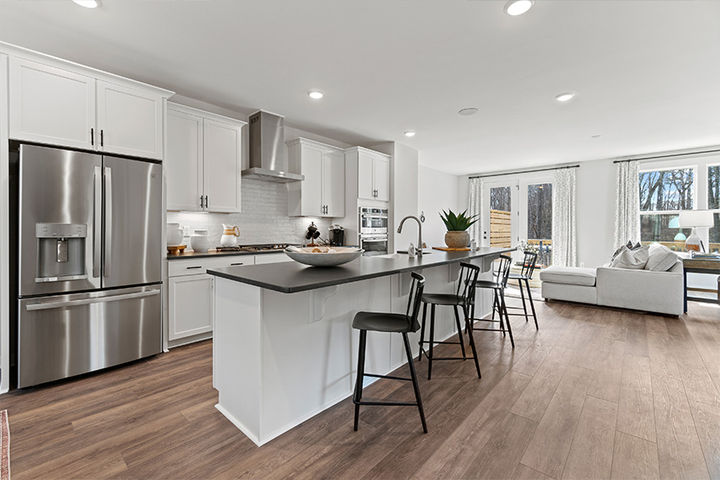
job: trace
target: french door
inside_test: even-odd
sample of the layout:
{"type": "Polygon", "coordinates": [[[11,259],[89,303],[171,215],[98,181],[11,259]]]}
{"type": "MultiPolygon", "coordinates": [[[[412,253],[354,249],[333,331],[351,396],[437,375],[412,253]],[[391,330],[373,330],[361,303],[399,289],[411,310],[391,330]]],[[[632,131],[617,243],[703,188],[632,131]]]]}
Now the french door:
{"type": "Polygon", "coordinates": [[[538,265],[548,266],[551,262],[552,244],[552,175],[533,174],[509,176],[483,181],[482,188],[482,226],[481,245],[508,248],[515,247],[525,243],[530,248],[538,252],[538,265]]]}

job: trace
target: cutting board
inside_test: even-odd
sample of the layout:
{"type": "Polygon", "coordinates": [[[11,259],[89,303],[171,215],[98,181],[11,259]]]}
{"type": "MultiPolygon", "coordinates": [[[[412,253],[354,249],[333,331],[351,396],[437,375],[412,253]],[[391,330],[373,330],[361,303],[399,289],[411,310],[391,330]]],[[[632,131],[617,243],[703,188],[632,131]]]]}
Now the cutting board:
{"type": "Polygon", "coordinates": [[[459,248],[441,247],[431,247],[434,249],[438,250],[451,252],[466,251],[470,251],[470,248],[459,248]]]}

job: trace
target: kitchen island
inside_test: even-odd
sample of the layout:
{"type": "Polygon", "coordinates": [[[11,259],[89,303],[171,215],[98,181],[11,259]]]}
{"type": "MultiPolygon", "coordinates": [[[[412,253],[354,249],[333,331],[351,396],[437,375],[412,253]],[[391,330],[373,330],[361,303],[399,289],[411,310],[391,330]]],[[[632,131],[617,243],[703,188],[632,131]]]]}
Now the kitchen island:
{"type": "MultiPolygon", "coordinates": [[[[489,274],[493,260],[510,248],[482,248],[473,252],[434,252],[419,258],[401,254],[363,257],[342,266],[327,268],[308,267],[294,262],[210,269],[208,273],[215,276],[214,300],[215,318],[213,348],[213,385],[219,392],[217,409],[258,445],[262,445],[352,394],[357,356],[357,332],[350,327],[355,313],[361,310],[405,312],[410,284],[410,272],[417,271],[426,277],[426,292],[454,292],[460,262],[465,261],[479,265],[485,276],[489,274]]],[[[371,373],[386,374],[406,363],[401,336],[369,331],[367,343],[366,370],[371,373]]],[[[456,334],[452,310],[439,308],[436,317],[436,337],[438,341],[456,334]]],[[[489,312],[490,298],[480,297],[478,312],[489,312]]],[[[417,356],[419,333],[411,334],[413,353],[417,356]]],[[[352,422],[352,413],[348,410],[348,423],[352,422]]]]}

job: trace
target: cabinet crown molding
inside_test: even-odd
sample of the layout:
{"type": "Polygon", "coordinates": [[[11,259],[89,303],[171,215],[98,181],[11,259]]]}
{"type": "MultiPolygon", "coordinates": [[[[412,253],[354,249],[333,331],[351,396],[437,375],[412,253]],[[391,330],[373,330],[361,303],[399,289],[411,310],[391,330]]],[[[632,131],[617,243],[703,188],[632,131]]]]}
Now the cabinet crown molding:
{"type": "Polygon", "coordinates": [[[307,145],[322,149],[326,151],[334,151],[341,152],[345,150],[340,147],[335,146],[321,142],[309,139],[303,137],[299,137],[294,139],[286,141],[286,146],[291,147],[299,144],[302,145],[307,145]]]}
{"type": "Polygon", "coordinates": [[[110,83],[124,85],[151,90],[163,97],[168,98],[174,95],[176,92],[156,86],[91,67],[16,45],[4,42],[0,42],[0,53],[4,53],[12,57],[16,57],[67,70],[79,74],[91,76],[97,79],[106,81],[110,83]]]}
{"type": "Polygon", "coordinates": [[[373,155],[377,155],[385,157],[389,159],[392,156],[382,152],[359,146],[354,146],[345,149],[345,152],[365,152],[373,155]]]}
{"type": "Polygon", "coordinates": [[[235,118],[206,111],[198,108],[192,107],[177,103],[168,101],[167,106],[168,110],[172,110],[187,113],[205,118],[228,123],[236,124],[240,126],[245,126],[249,122],[235,118]]]}

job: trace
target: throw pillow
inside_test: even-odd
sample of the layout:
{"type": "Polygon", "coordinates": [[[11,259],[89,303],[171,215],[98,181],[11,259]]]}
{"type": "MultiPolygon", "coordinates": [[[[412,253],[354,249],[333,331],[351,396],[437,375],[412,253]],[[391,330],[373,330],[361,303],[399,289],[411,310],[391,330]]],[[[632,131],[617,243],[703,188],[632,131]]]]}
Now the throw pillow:
{"type": "Polygon", "coordinates": [[[624,249],[611,263],[611,267],[630,269],[644,269],[649,257],[649,246],[642,246],[636,250],[624,249]]]}
{"type": "Polygon", "coordinates": [[[678,259],[677,255],[667,247],[661,244],[655,243],[650,246],[649,251],[649,255],[647,263],[645,267],[646,270],[657,271],[667,271],[674,266],[678,259]]]}
{"type": "Polygon", "coordinates": [[[640,242],[634,245],[633,244],[631,240],[629,240],[627,244],[623,245],[616,250],[612,255],[611,258],[611,262],[625,249],[631,250],[635,250],[641,247],[641,246],[640,242]]]}

